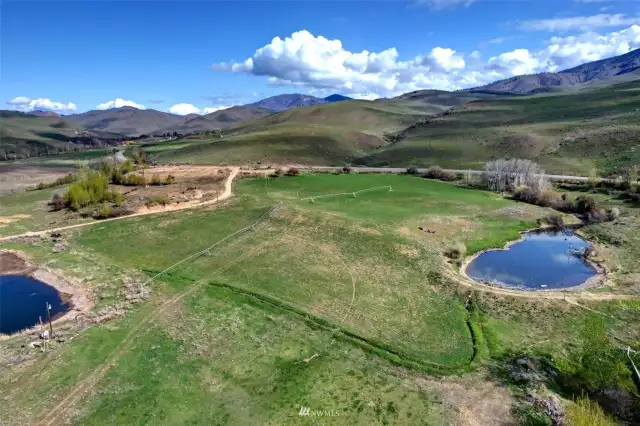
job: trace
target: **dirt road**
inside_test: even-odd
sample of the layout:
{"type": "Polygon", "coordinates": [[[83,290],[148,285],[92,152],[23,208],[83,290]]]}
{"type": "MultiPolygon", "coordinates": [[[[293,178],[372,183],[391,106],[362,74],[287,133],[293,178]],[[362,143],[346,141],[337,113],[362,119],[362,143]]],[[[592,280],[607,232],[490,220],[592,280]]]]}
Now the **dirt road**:
{"type": "Polygon", "coordinates": [[[33,231],[21,234],[1,237],[0,242],[7,241],[22,237],[37,236],[49,233],[84,227],[88,226],[112,221],[128,219],[134,217],[188,209],[214,204],[220,201],[224,201],[232,196],[232,184],[234,179],[240,171],[240,167],[227,167],[231,172],[225,183],[223,192],[216,198],[208,201],[193,203],[183,203],[179,205],[168,205],[158,209],[149,210],[136,213],[130,215],[107,219],[67,226],[42,230],[38,231],[33,231]]]}

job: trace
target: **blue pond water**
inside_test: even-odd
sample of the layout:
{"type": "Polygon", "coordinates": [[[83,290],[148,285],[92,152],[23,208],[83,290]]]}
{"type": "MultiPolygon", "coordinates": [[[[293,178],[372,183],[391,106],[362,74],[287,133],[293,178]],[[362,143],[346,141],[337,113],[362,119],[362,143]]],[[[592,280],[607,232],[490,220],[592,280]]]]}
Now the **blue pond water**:
{"type": "Polygon", "coordinates": [[[51,313],[52,319],[57,315],[65,312],[69,309],[69,305],[64,303],[56,289],[40,281],[24,276],[0,276],[0,333],[9,334],[38,324],[40,315],[45,323],[47,319],[46,303],[51,304],[51,313]]]}
{"type": "Polygon", "coordinates": [[[514,287],[533,290],[566,288],[579,285],[596,274],[596,270],[579,256],[589,245],[570,230],[561,231],[535,231],[524,234],[524,240],[511,245],[507,250],[488,251],[481,254],[469,264],[466,270],[467,275],[477,281],[509,287],[514,287]]]}

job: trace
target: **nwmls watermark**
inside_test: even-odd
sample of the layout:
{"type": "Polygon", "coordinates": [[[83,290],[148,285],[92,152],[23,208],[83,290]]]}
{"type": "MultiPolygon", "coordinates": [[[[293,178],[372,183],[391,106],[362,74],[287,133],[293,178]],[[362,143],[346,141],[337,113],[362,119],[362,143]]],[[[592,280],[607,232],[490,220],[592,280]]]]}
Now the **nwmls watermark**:
{"type": "Polygon", "coordinates": [[[331,417],[340,416],[340,412],[335,410],[311,410],[310,407],[301,406],[300,410],[298,414],[300,416],[326,417],[331,417]]]}

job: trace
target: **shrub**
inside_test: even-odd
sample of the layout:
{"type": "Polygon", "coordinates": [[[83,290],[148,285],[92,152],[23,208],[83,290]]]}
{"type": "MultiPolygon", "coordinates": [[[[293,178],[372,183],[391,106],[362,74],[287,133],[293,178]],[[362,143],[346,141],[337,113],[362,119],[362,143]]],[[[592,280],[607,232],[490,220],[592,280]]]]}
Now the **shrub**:
{"type": "Polygon", "coordinates": [[[282,169],[277,169],[271,174],[271,178],[272,177],[276,178],[281,176],[284,172],[284,170],[282,169]]]}
{"type": "Polygon", "coordinates": [[[145,185],[147,180],[143,177],[139,175],[135,174],[127,174],[122,184],[128,186],[138,186],[145,185]]]}
{"type": "Polygon", "coordinates": [[[550,189],[546,189],[537,194],[537,205],[544,207],[552,207],[556,206],[560,198],[557,193],[550,189]]]}
{"type": "Polygon", "coordinates": [[[535,191],[530,188],[526,186],[520,186],[514,191],[513,198],[517,200],[526,202],[532,204],[537,204],[537,199],[538,195],[535,191]]]}
{"type": "Polygon", "coordinates": [[[152,196],[147,200],[145,204],[148,206],[153,205],[166,205],[170,203],[170,201],[167,196],[152,196]]]}
{"type": "Polygon", "coordinates": [[[119,168],[119,171],[120,169],[121,173],[126,174],[134,170],[134,166],[132,162],[131,161],[127,159],[119,168]]]}
{"type": "Polygon", "coordinates": [[[456,180],[457,176],[455,173],[446,171],[441,168],[442,167],[435,165],[437,166],[432,166],[428,168],[423,177],[431,179],[435,179],[443,181],[452,181],[456,180]]]}
{"type": "Polygon", "coordinates": [[[597,208],[597,203],[594,197],[582,195],[577,197],[574,203],[574,209],[577,213],[582,214],[586,214],[592,211],[597,208]]]}
{"type": "Polygon", "coordinates": [[[101,206],[94,212],[93,217],[96,219],[103,219],[107,218],[111,216],[111,209],[107,202],[103,202],[101,206]]]}
{"type": "Polygon", "coordinates": [[[594,224],[609,221],[609,217],[608,213],[604,210],[599,208],[596,208],[590,211],[589,211],[584,215],[584,219],[586,223],[590,224],[594,224]]]}
{"type": "Polygon", "coordinates": [[[562,216],[558,215],[551,215],[547,217],[546,216],[545,220],[549,225],[555,228],[559,229],[564,227],[564,220],[562,216]]]}
{"type": "Polygon", "coordinates": [[[297,176],[300,174],[300,170],[298,168],[292,167],[291,168],[290,167],[286,173],[287,176],[297,176]]]}
{"type": "Polygon", "coordinates": [[[71,185],[65,195],[65,204],[75,211],[90,204],[102,201],[109,197],[108,184],[107,178],[102,174],[98,172],[86,172],[81,180],[71,185]]]}
{"type": "Polygon", "coordinates": [[[175,181],[175,177],[171,174],[167,175],[165,183],[165,184],[169,185],[174,183],[175,181]]]}
{"type": "Polygon", "coordinates": [[[342,172],[347,174],[351,173],[352,170],[351,167],[345,166],[342,168],[342,172]]]}
{"type": "Polygon", "coordinates": [[[151,185],[157,186],[162,185],[162,182],[160,178],[157,174],[154,174],[152,177],[151,181],[151,185]]]}
{"type": "Polygon", "coordinates": [[[410,167],[406,169],[406,174],[411,175],[417,175],[419,173],[417,168],[415,167],[410,167]]]}
{"type": "Polygon", "coordinates": [[[124,203],[125,199],[124,195],[120,192],[116,190],[113,190],[112,193],[112,200],[116,206],[119,206],[124,203]]]}
{"type": "Polygon", "coordinates": [[[617,208],[613,208],[607,211],[607,212],[609,220],[612,221],[618,219],[620,215],[620,210],[617,208]]]}
{"type": "Polygon", "coordinates": [[[544,411],[537,407],[531,404],[519,404],[515,409],[515,416],[517,420],[517,424],[523,426],[552,426],[553,424],[552,420],[544,411]]]}
{"type": "Polygon", "coordinates": [[[62,210],[65,206],[65,201],[64,197],[60,194],[58,193],[54,193],[50,202],[49,203],[50,206],[52,211],[57,211],[62,210]]]}
{"type": "Polygon", "coordinates": [[[607,416],[600,406],[588,398],[583,396],[577,399],[574,404],[572,404],[568,407],[567,412],[568,418],[572,426],[614,426],[617,424],[614,420],[607,416]]]}
{"type": "Polygon", "coordinates": [[[463,243],[458,243],[453,247],[444,252],[445,256],[451,259],[457,260],[461,259],[465,256],[466,252],[466,247],[463,243]]]}

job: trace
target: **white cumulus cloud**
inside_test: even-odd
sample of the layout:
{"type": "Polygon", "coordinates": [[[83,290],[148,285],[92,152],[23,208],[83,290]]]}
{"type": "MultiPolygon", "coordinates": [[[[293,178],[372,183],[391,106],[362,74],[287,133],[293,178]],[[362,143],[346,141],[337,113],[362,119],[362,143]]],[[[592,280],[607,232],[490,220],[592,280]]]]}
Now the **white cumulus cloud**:
{"type": "Polygon", "coordinates": [[[562,32],[578,30],[581,31],[588,31],[600,28],[613,27],[621,27],[636,24],[640,24],[640,17],[628,17],[623,14],[603,14],[605,13],[591,16],[585,16],[567,17],[537,20],[526,20],[519,23],[520,28],[524,30],[558,32],[562,32]]]}
{"type": "Polygon", "coordinates": [[[110,101],[105,102],[98,105],[96,107],[97,110],[105,110],[114,108],[118,108],[127,106],[132,107],[139,109],[145,109],[145,106],[130,100],[125,100],[121,98],[117,98],[117,99],[110,101]]]}
{"type": "Polygon", "coordinates": [[[226,109],[231,107],[234,105],[224,105],[212,107],[205,107],[201,109],[192,104],[184,103],[179,103],[170,107],[167,111],[173,114],[179,115],[198,114],[204,115],[212,113],[217,111],[226,109]]]}
{"type": "Polygon", "coordinates": [[[8,101],[7,103],[13,106],[14,109],[25,112],[28,112],[36,110],[42,110],[66,113],[66,112],[75,111],[77,108],[75,104],[70,102],[66,103],[53,101],[47,98],[38,98],[34,99],[22,96],[18,96],[8,101]]]}
{"type": "Polygon", "coordinates": [[[282,39],[276,36],[269,44],[257,49],[253,55],[240,62],[229,62],[213,64],[212,69],[220,72],[242,73],[266,77],[269,84],[336,92],[358,98],[387,97],[421,89],[455,90],[487,84],[493,81],[518,75],[542,72],[555,72],[584,63],[625,53],[640,46],[640,26],[634,24],[620,31],[602,34],[594,32],[586,32],[576,36],[562,37],[552,37],[545,45],[535,49],[519,48],[484,59],[479,51],[464,54],[443,46],[433,47],[424,54],[402,60],[397,49],[392,47],[378,52],[363,51],[354,53],[346,49],[340,40],[333,40],[302,30],[282,39]]]}
{"type": "Polygon", "coordinates": [[[183,103],[179,103],[172,106],[168,109],[168,112],[179,115],[200,114],[200,109],[195,106],[191,104],[183,103]]]}
{"type": "Polygon", "coordinates": [[[202,114],[204,115],[212,113],[218,111],[230,108],[232,107],[232,105],[228,105],[228,106],[206,107],[202,110],[202,114]]]}

